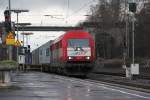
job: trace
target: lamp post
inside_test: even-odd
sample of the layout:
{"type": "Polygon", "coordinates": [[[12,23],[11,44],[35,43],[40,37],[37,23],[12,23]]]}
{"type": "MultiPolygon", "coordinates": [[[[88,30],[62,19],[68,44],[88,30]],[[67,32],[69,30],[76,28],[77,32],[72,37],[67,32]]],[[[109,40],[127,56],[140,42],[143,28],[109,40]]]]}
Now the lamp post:
{"type": "MultiPolygon", "coordinates": [[[[9,4],[8,8],[10,16],[10,27],[11,25],[11,2],[12,1],[8,0],[8,6],[9,4]]],[[[12,60],[12,46],[10,46],[8,47],[9,55],[9,60],[12,60]]]]}
{"type": "MultiPolygon", "coordinates": [[[[18,27],[19,23],[18,25],[19,20],[19,16],[18,18],[19,13],[24,12],[29,12],[29,10],[11,10],[9,11],[13,12],[17,14],[17,42],[19,40],[19,36],[18,31],[19,33],[18,28],[18,27]]],[[[17,60],[18,64],[17,67],[19,68],[19,57],[18,46],[17,49],[17,60]]],[[[20,69],[18,69],[18,70],[19,70],[20,69]]]]}
{"type": "Polygon", "coordinates": [[[129,3],[129,11],[133,12],[132,13],[132,58],[131,71],[131,79],[135,79],[138,74],[139,76],[139,65],[137,62],[135,65],[135,23],[136,19],[135,18],[136,9],[137,3],[136,5],[135,0],[133,0],[133,1],[129,3]]]}
{"type": "Polygon", "coordinates": [[[28,45],[28,37],[29,35],[33,35],[33,33],[29,32],[24,33],[26,32],[24,32],[20,34],[25,35],[26,35],[26,46],[27,50],[26,48],[27,52],[25,52],[27,64],[26,62],[26,68],[30,68],[30,66],[28,65],[30,62],[30,57],[29,59],[30,51],[30,45],[28,45]]]}
{"type": "Polygon", "coordinates": [[[135,16],[136,8],[136,4],[134,0],[133,1],[129,3],[129,11],[133,12],[132,13],[132,63],[134,66],[134,58],[135,54],[134,56],[135,51],[134,53],[135,45],[134,39],[135,27],[135,16]]]}
{"type": "Polygon", "coordinates": [[[24,27],[28,25],[31,25],[31,23],[18,23],[18,25],[22,27],[23,32],[21,33],[23,36],[23,48],[24,46],[24,27]]]}
{"type": "Polygon", "coordinates": [[[24,33],[23,35],[24,31],[23,28],[28,25],[31,25],[31,23],[18,23],[18,25],[22,27],[23,33],[21,33],[23,36],[23,47],[21,48],[22,50],[21,54],[22,52],[23,56],[22,54],[23,60],[22,66],[23,64],[22,70],[25,71],[25,53],[24,40],[24,33]]]}
{"type": "Polygon", "coordinates": [[[136,5],[135,0],[132,0],[128,1],[130,0],[125,0],[125,16],[126,14],[125,18],[126,24],[125,30],[125,34],[124,38],[125,36],[124,47],[124,66],[126,69],[126,77],[128,77],[132,79],[134,74],[138,75],[139,71],[139,67],[138,64],[135,64],[135,19],[136,5]],[[128,13],[130,11],[132,15],[132,62],[131,67],[126,67],[125,63],[126,64],[125,60],[126,62],[126,57],[130,56],[129,55],[129,31],[128,26],[129,28],[128,17],[128,13]],[[129,3],[129,11],[128,11],[127,6],[129,3]]]}
{"type": "Polygon", "coordinates": [[[135,60],[135,36],[134,38],[135,34],[135,17],[133,12],[132,19],[132,63],[134,66],[135,60]]]}
{"type": "MultiPolygon", "coordinates": [[[[26,46],[27,46],[27,49],[30,49],[28,48],[28,35],[32,35],[33,33],[30,33],[30,32],[27,33],[27,32],[25,33],[25,32],[21,33],[23,35],[23,48],[25,46],[24,44],[24,35],[26,35],[26,46]]],[[[23,63],[23,72],[25,70],[25,67],[23,63]]],[[[24,52],[24,55],[26,55],[25,53],[27,52],[24,52]]],[[[28,50],[27,50],[28,51],[28,50]]],[[[28,53],[27,53],[28,54],[28,53]]],[[[27,56],[28,57],[28,56],[27,56]]],[[[28,58],[27,59],[28,59],[28,58]]]]}

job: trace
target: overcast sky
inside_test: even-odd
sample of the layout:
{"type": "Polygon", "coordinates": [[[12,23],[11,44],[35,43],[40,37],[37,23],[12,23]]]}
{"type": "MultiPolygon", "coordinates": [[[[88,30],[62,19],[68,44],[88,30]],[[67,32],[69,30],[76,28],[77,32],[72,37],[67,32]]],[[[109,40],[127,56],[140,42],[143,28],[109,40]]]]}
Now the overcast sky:
{"type": "MultiPolygon", "coordinates": [[[[26,9],[30,11],[28,12],[19,14],[19,23],[25,23],[25,22],[29,23],[29,22],[33,24],[34,25],[38,25],[45,26],[43,25],[60,26],[64,26],[68,25],[69,26],[73,26],[77,24],[77,23],[85,20],[86,18],[85,14],[86,15],[90,14],[90,6],[96,4],[98,0],[11,0],[11,9],[26,9]],[[48,17],[43,15],[51,15],[54,17],[48,17]]],[[[34,32],[34,35],[30,36],[29,41],[30,45],[31,43],[31,48],[34,49],[51,39],[52,39],[56,38],[62,34],[64,33],[62,32],[34,32]]],[[[8,7],[8,0],[0,0],[0,21],[4,21],[4,18],[3,14],[4,10],[8,7]]],[[[12,21],[16,22],[16,14],[12,13],[12,21]]],[[[20,36],[20,39],[22,39],[22,36],[20,36]]]]}

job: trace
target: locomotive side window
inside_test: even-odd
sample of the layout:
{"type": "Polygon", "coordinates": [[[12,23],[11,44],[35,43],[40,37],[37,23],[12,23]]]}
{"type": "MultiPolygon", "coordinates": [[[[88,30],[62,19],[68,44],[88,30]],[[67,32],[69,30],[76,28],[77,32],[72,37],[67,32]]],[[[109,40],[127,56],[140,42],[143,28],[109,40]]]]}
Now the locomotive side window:
{"type": "Polygon", "coordinates": [[[89,39],[69,39],[68,42],[68,47],[89,47],[89,39]]]}
{"type": "Polygon", "coordinates": [[[46,56],[49,56],[50,54],[50,48],[47,48],[46,51],[46,56]]]}
{"type": "Polygon", "coordinates": [[[40,50],[40,55],[42,55],[42,50],[40,50]]]}

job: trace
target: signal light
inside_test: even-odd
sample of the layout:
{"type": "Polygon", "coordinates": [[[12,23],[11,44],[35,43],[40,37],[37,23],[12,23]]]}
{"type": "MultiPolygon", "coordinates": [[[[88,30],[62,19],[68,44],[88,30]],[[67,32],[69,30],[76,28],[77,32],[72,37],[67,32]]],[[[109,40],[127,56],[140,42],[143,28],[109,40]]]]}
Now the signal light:
{"type": "Polygon", "coordinates": [[[5,18],[5,22],[11,22],[11,12],[9,10],[5,10],[4,13],[5,18]]]}
{"type": "Polygon", "coordinates": [[[5,10],[4,12],[5,20],[5,24],[6,32],[9,33],[7,32],[11,31],[11,15],[9,10],[5,10]]]}
{"type": "Polygon", "coordinates": [[[30,45],[28,45],[27,48],[27,52],[30,53],[30,45]]]}
{"type": "Polygon", "coordinates": [[[129,11],[133,12],[134,14],[136,11],[136,5],[137,7],[136,3],[129,3],[129,11]]]}

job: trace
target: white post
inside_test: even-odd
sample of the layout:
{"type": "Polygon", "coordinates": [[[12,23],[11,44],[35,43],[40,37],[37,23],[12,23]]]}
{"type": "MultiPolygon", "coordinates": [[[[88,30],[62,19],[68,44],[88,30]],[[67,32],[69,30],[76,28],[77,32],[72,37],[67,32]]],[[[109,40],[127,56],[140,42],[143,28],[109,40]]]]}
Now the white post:
{"type": "Polygon", "coordinates": [[[10,71],[4,71],[4,82],[6,83],[10,83],[11,81],[11,76],[10,78],[11,74],[10,76],[10,71]]]}

